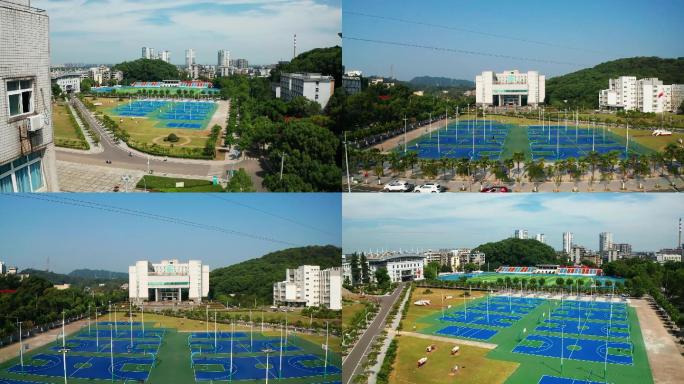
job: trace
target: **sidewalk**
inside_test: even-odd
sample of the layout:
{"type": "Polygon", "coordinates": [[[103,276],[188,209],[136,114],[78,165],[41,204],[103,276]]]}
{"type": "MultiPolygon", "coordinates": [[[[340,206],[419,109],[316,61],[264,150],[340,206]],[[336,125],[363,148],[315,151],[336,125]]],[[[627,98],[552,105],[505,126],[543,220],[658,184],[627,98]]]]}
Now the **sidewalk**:
{"type": "MultiPolygon", "coordinates": [[[[25,355],[33,350],[55,341],[62,330],[60,326],[49,331],[27,339],[23,339],[23,343],[26,348],[24,352],[25,355]]],[[[20,355],[20,343],[14,343],[14,344],[1,348],[0,349],[0,363],[2,363],[20,355]]],[[[87,325],[87,319],[85,319],[65,325],[65,332],[67,336],[77,332],[83,327],[87,325]]]]}

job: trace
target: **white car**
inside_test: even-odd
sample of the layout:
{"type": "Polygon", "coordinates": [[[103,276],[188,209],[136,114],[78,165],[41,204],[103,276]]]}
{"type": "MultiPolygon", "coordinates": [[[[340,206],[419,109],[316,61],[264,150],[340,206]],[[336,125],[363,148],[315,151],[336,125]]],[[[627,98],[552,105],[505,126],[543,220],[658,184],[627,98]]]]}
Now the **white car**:
{"type": "Polygon", "coordinates": [[[442,188],[440,184],[432,183],[428,183],[418,186],[414,189],[414,192],[419,193],[440,193],[442,192],[442,188]]]}
{"type": "Polygon", "coordinates": [[[388,192],[406,192],[410,191],[413,187],[413,185],[405,181],[401,180],[394,180],[384,185],[383,191],[388,192]]]}

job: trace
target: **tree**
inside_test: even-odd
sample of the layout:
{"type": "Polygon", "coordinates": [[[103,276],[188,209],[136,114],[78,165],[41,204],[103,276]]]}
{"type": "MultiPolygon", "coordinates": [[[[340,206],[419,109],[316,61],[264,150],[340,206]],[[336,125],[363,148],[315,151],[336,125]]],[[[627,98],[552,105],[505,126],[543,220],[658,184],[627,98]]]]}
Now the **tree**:
{"type": "Polygon", "coordinates": [[[425,279],[429,280],[433,280],[437,278],[439,272],[440,266],[439,262],[431,261],[424,269],[424,275],[425,279]]]}
{"type": "Polygon", "coordinates": [[[362,283],[361,278],[361,271],[359,267],[359,262],[358,255],[354,252],[351,256],[351,260],[350,264],[352,279],[352,284],[357,285],[362,283]]]}
{"type": "Polygon", "coordinates": [[[124,84],[130,84],[137,81],[161,81],[167,79],[175,79],[179,78],[179,72],[176,66],[161,60],[141,59],[128,62],[123,62],[116,65],[111,69],[116,70],[123,71],[124,84]]]}
{"type": "Polygon", "coordinates": [[[95,84],[94,80],[93,80],[89,78],[84,78],[86,79],[81,80],[80,87],[81,92],[86,93],[90,92],[92,86],[96,85],[95,84]]]}
{"type": "Polygon", "coordinates": [[[361,258],[360,260],[361,264],[362,280],[364,284],[370,284],[370,274],[368,262],[367,258],[365,254],[366,253],[361,253],[361,258]]]}
{"type": "Polygon", "coordinates": [[[235,172],[229,181],[226,188],[226,192],[256,192],[252,182],[251,178],[244,168],[240,168],[237,172],[235,172]]]}
{"type": "Polygon", "coordinates": [[[51,87],[52,94],[54,98],[57,98],[61,96],[62,92],[61,88],[59,86],[56,82],[52,82],[51,87]]]}
{"type": "Polygon", "coordinates": [[[555,281],[557,286],[562,287],[560,286],[564,286],[565,280],[563,278],[559,277],[555,279],[557,280],[555,281]]]}
{"type": "Polygon", "coordinates": [[[387,290],[390,286],[391,280],[386,268],[378,268],[375,272],[375,279],[378,287],[384,290],[387,290]]]}

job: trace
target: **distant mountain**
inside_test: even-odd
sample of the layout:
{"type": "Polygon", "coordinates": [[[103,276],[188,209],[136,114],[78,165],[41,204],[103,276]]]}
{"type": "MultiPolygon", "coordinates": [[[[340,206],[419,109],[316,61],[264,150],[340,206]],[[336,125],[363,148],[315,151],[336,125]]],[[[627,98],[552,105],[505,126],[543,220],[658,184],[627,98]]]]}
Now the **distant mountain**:
{"type": "Polygon", "coordinates": [[[441,87],[445,88],[447,87],[470,88],[475,88],[475,83],[469,80],[455,79],[443,77],[419,76],[421,77],[415,77],[408,83],[414,86],[441,87]]]}
{"type": "Polygon", "coordinates": [[[210,295],[215,299],[224,302],[232,297],[235,302],[240,302],[244,304],[253,303],[255,299],[262,304],[272,303],[273,282],[285,280],[285,272],[287,268],[295,268],[301,265],[318,265],[322,269],[341,266],[341,247],[330,246],[311,246],[287,249],[270,253],[259,258],[253,259],[211,271],[210,278],[210,295]]]}
{"type": "Polygon", "coordinates": [[[54,284],[66,284],[85,285],[102,282],[111,281],[128,281],[128,273],[114,272],[103,270],[97,270],[81,269],[75,270],[68,274],[61,274],[47,271],[32,269],[29,268],[21,271],[22,274],[28,274],[32,276],[39,277],[49,281],[54,284]]]}
{"type": "Polygon", "coordinates": [[[666,84],[684,84],[684,57],[667,59],[656,57],[634,57],[620,59],[603,63],[592,67],[549,79],[546,83],[546,93],[547,103],[559,106],[565,105],[564,100],[568,100],[568,105],[572,107],[576,106],[594,108],[598,108],[598,94],[600,90],[608,88],[608,79],[623,76],[634,76],[638,79],[652,77],[656,77],[666,84]]]}
{"type": "Polygon", "coordinates": [[[83,278],[88,279],[128,279],[128,273],[107,271],[108,270],[98,270],[82,269],[78,269],[73,271],[68,274],[71,277],[83,278]]]}

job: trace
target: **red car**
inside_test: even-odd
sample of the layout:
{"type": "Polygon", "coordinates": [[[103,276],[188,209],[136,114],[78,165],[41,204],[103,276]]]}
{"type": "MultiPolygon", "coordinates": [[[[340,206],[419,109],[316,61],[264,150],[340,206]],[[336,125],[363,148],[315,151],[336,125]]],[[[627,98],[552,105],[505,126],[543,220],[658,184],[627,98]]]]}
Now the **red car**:
{"type": "Polygon", "coordinates": [[[506,193],[511,192],[509,188],[505,186],[493,186],[491,187],[487,187],[482,189],[481,192],[486,193],[506,193]]]}

